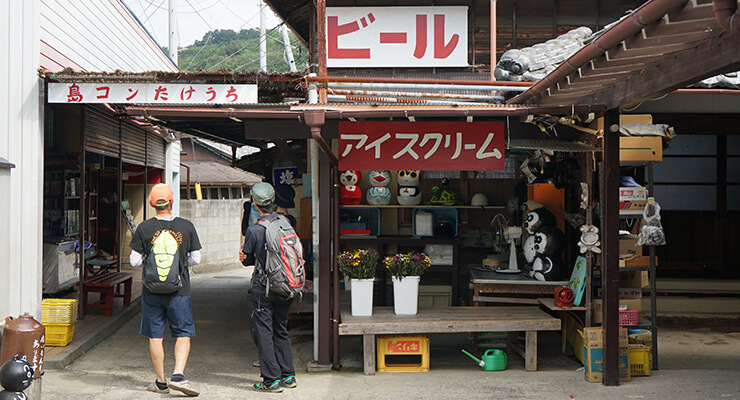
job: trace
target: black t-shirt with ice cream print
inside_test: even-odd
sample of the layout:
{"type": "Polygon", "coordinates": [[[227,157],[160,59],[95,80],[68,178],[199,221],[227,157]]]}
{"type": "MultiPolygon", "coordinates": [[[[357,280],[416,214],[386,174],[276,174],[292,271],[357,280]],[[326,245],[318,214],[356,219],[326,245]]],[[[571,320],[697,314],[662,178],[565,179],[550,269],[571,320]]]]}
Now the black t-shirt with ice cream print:
{"type": "MultiPolygon", "coordinates": [[[[168,295],[183,296],[187,296],[191,295],[189,270],[187,263],[188,256],[190,252],[198,250],[202,248],[198,235],[193,224],[189,221],[182,218],[176,217],[172,220],[159,219],[155,217],[142,222],[137,228],[130,245],[131,249],[146,257],[151,250],[153,244],[158,237],[163,234],[170,234],[178,246],[180,263],[183,267],[181,278],[183,286],[176,292],[168,295]]],[[[142,285],[142,294],[147,295],[151,294],[146,287],[142,285]]]]}

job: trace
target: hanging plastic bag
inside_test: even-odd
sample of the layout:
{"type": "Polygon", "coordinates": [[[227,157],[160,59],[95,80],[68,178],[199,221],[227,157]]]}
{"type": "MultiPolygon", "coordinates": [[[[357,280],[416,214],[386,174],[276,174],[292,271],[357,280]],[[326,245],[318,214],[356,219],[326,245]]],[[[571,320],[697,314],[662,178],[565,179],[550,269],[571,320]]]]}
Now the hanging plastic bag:
{"type": "Polygon", "coordinates": [[[660,220],[660,206],[651,196],[648,200],[643,212],[643,222],[644,222],[637,239],[637,244],[641,246],[646,246],[665,245],[666,243],[665,235],[660,220]]]}

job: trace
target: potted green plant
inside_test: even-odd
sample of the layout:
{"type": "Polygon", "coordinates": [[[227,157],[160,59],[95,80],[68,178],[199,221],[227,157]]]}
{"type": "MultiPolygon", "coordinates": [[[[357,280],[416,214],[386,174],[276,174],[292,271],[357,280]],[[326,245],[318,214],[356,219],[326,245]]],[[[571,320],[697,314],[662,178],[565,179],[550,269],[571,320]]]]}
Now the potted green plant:
{"type": "Polygon", "coordinates": [[[428,269],[431,264],[431,260],[425,253],[413,252],[404,253],[386,257],[383,263],[392,277],[394,292],[394,312],[398,315],[415,315],[418,310],[418,287],[421,275],[428,269]]]}
{"type": "Polygon", "coordinates": [[[353,316],[368,316],[372,315],[373,294],[373,286],[377,265],[381,258],[376,249],[357,249],[340,253],[338,257],[338,266],[341,273],[350,278],[351,284],[351,307],[353,316]]]}

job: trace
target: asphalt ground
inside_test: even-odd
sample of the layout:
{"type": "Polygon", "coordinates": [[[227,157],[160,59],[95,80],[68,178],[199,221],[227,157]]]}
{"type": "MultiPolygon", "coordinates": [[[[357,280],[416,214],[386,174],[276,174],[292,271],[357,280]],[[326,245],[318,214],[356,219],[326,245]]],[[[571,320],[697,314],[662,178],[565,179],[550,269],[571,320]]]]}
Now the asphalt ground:
{"type": "MultiPolygon", "coordinates": [[[[733,327],[667,327],[659,329],[660,368],[647,377],[633,377],[631,381],[612,386],[586,382],[582,365],[573,355],[561,355],[559,332],[543,332],[539,333],[538,372],[525,372],[523,359],[515,354],[509,354],[507,370],[501,371],[484,371],[460,351],[464,348],[479,356],[483,350],[474,351],[468,334],[430,334],[431,366],[429,373],[381,373],[367,377],[362,372],[362,342],[360,337],[343,337],[340,342],[342,371],[307,372],[307,366],[313,359],[313,342],[310,318],[291,324],[298,387],[278,394],[252,392],[252,385],[260,380],[259,370],[251,365],[257,358],[256,349],[249,336],[246,300],[250,269],[242,268],[196,275],[192,278],[193,301],[197,335],[193,340],[186,376],[204,399],[237,399],[267,397],[299,399],[582,399],[703,399],[740,400],[740,329],[733,327]]],[[[167,395],[147,392],[144,387],[154,380],[147,348],[147,338],[138,335],[139,314],[122,324],[121,328],[62,370],[47,370],[41,381],[41,399],[149,399],[183,397],[178,391],[167,395]]],[[[171,373],[173,366],[172,348],[175,341],[168,337],[165,341],[167,373],[171,373]]],[[[498,345],[495,334],[490,343],[498,345]]]]}

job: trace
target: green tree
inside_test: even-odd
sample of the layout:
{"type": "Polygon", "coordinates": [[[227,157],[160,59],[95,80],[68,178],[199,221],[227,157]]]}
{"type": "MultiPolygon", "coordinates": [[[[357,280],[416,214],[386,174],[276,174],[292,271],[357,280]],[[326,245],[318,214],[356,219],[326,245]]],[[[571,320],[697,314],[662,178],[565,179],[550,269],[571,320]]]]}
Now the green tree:
{"type": "MultiPolygon", "coordinates": [[[[184,70],[210,70],[225,69],[253,71],[259,69],[260,63],[259,51],[260,47],[260,32],[256,29],[244,29],[236,32],[232,29],[208,31],[202,39],[183,49],[180,58],[180,68],[184,70]]],[[[267,70],[271,72],[288,72],[289,70],[279,27],[266,31],[267,63],[267,70]]],[[[293,53],[298,71],[306,70],[308,66],[308,54],[293,34],[289,33],[293,53]]]]}

